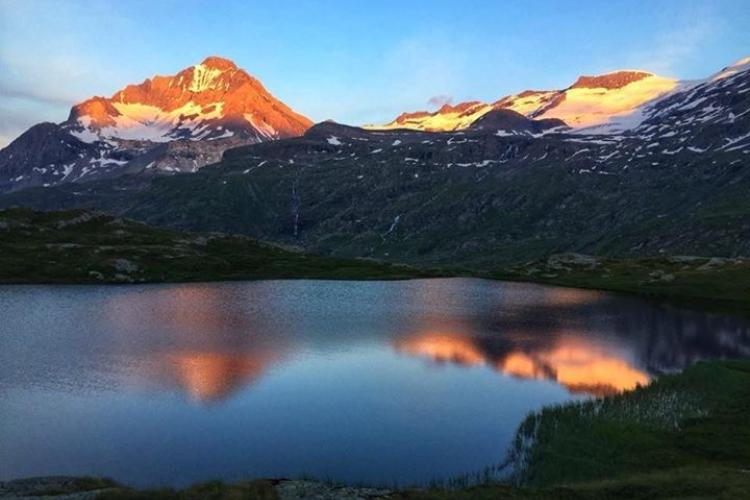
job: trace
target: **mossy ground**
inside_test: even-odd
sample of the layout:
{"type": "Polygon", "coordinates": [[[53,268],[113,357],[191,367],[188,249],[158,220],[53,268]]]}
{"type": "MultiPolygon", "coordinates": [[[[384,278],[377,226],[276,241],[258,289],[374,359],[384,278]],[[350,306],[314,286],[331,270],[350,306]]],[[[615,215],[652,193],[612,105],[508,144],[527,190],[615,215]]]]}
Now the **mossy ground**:
{"type": "Polygon", "coordinates": [[[103,283],[170,282],[300,278],[343,279],[402,279],[444,276],[475,276],[496,279],[533,282],[625,292],[700,307],[750,314],[750,259],[715,259],[704,257],[670,257],[634,260],[621,260],[572,254],[553,255],[547,259],[491,269],[446,268],[428,269],[371,260],[337,258],[305,253],[298,249],[265,243],[240,236],[192,233],[168,230],[85,210],[42,212],[25,209],[0,210],[0,283],[103,283]]]}
{"type": "Polygon", "coordinates": [[[331,258],[305,253],[296,249],[262,243],[245,237],[181,232],[162,229],[100,213],[78,210],[54,212],[38,212],[25,209],[0,210],[0,283],[113,283],[201,281],[288,278],[362,279],[400,279],[430,276],[431,273],[410,267],[359,259],[331,258]]]}
{"type": "Polygon", "coordinates": [[[750,259],[727,259],[703,257],[668,257],[632,260],[622,260],[573,254],[558,254],[543,260],[514,265],[488,272],[487,276],[496,279],[537,282],[565,286],[615,291],[634,294],[654,299],[666,300],[679,305],[750,315],[750,259]]]}

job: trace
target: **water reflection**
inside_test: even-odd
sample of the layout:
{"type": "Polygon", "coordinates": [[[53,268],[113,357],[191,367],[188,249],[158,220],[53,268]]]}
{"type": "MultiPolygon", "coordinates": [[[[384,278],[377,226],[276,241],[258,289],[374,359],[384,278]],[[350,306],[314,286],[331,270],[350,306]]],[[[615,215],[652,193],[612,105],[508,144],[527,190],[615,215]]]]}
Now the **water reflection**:
{"type": "Polygon", "coordinates": [[[542,379],[555,381],[574,393],[585,393],[596,396],[609,395],[646,384],[650,379],[649,375],[615,353],[611,353],[574,334],[567,334],[556,338],[553,346],[541,346],[534,342],[527,343],[522,336],[515,345],[498,345],[494,343],[482,342],[482,338],[472,338],[466,335],[426,333],[400,339],[395,342],[395,348],[400,352],[416,356],[423,356],[440,363],[449,362],[465,366],[485,365],[501,373],[524,379],[542,379]],[[494,347],[501,348],[493,352],[494,347]]]}
{"type": "Polygon", "coordinates": [[[330,342],[345,345],[363,338],[352,339],[345,325],[361,330],[364,322],[368,339],[387,338],[397,352],[463,366],[485,366],[499,373],[523,379],[549,380],[559,384],[571,392],[602,396],[644,385],[656,374],[681,369],[704,357],[729,357],[748,354],[747,328],[740,320],[662,308],[593,291],[520,285],[465,287],[446,286],[445,280],[411,281],[401,294],[388,293],[390,287],[384,285],[374,299],[385,304],[390,319],[384,322],[380,310],[361,310],[348,307],[344,297],[315,296],[325,304],[321,308],[311,303],[310,290],[299,286],[291,298],[277,287],[243,290],[207,285],[187,285],[154,291],[118,294],[109,301],[102,317],[128,331],[158,324],[159,335],[144,345],[142,337],[118,336],[125,342],[136,341],[127,348],[151,358],[140,375],[163,387],[182,390],[199,402],[216,402],[259,380],[274,365],[288,361],[292,352],[330,342]],[[327,331],[326,339],[316,336],[327,331]],[[283,307],[283,318],[277,307],[283,307]]]}
{"type": "Polygon", "coordinates": [[[129,357],[141,356],[139,362],[131,366],[130,375],[142,379],[143,385],[184,392],[194,401],[202,403],[217,403],[261,379],[264,373],[287,356],[291,348],[284,335],[274,334],[275,326],[263,309],[256,309],[257,302],[250,300],[246,302],[231,289],[202,284],[162,288],[145,293],[141,290],[116,295],[107,302],[99,319],[124,333],[117,336],[120,352],[129,357]],[[132,334],[158,328],[158,336],[132,334]]]}
{"type": "Polygon", "coordinates": [[[452,298],[444,290],[430,290],[430,282],[423,282],[423,289],[411,298],[421,304],[417,309],[431,312],[414,317],[412,330],[402,333],[391,341],[396,352],[428,359],[439,364],[449,363],[467,367],[483,366],[502,374],[524,379],[553,381],[575,394],[581,393],[596,396],[610,395],[646,384],[656,375],[680,370],[702,359],[750,356],[750,330],[745,319],[676,309],[595,291],[516,284],[491,290],[482,289],[478,298],[476,289],[452,298]],[[459,302],[465,309],[452,309],[450,315],[440,315],[441,302],[449,308],[459,302]],[[479,313],[472,315],[463,314],[469,306],[479,313]]]}
{"type": "Polygon", "coordinates": [[[217,403],[258,382],[273,368],[294,362],[295,356],[317,356],[370,344],[408,356],[468,367],[482,367],[515,378],[553,381],[571,392],[600,396],[634,388],[661,373],[682,369],[702,358],[750,356],[750,333],[743,319],[676,310],[593,291],[464,280],[425,280],[401,283],[372,283],[268,282],[249,284],[196,284],[108,289],[84,304],[72,295],[75,306],[51,295],[52,307],[67,307],[68,321],[35,329],[24,315],[19,318],[30,336],[58,332],[47,344],[57,346],[34,356],[44,360],[44,370],[12,369],[18,358],[9,357],[5,383],[20,375],[38,377],[37,384],[63,383],[68,387],[104,385],[176,391],[199,403],[217,403]]]}
{"type": "Polygon", "coordinates": [[[407,353],[412,355],[427,356],[438,362],[450,362],[465,366],[475,366],[488,361],[482,351],[468,338],[453,334],[427,333],[423,335],[408,336],[395,342],[395,347],[398,351],[407,353]]]}
{"type": "Polygon", "coordinates": [[[152,361],[141,375],[163,388],[175,388],[188,394],[195,402],[210,403],[222,401],[235,392],[250,385],[261,378],[266,370],[280,360],[281,356],[274,352],[253,352],[240,355],[206,351],[194,352],[168,353],[152,361]]]}
{"type": "Polygon", "coordinates": [[[213,477],[235,480],[256,476],[274,477],[308,475],[355,482],[411,484],[478,470],[502,457],[519,421],[531,410],[581,397],[609,394],[643,384],[660,373],[679,370],[702,358],[750,356],[750,330],[745,319],[665,308],[642,301],[597,292],[475,280],[456,279],[397,282],[324,282],[302,281],[114,287],[0,287],[0,478],[59,474],[108,476],[138,485],[180,485],[213,477]]]}
{"type": "Polygon", "coordinates": [[[572,392],[581,392],[599,396],[611,394],[646,384],[650,378],[648,374],[631,365],[628,361],[583,342],[577,345],[576,341],[572,341],[568,344],[557,346],[550,350],[533,353],[516,352],[499,361],[495,366],[505,373],[525,378],[543,378],[556,381],[572,392]]]}

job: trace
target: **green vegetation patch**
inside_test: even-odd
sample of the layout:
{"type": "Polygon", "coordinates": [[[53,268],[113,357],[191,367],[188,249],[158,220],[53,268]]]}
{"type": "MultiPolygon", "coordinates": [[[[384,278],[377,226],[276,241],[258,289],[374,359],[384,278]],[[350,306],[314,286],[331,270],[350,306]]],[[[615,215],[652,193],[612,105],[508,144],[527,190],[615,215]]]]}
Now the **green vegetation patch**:
{"type": "Polygon", "coordinates": [[[41,212],[24,209],[0,210],[0,283],[111,283],[166,282],[289,278],[362,279],[400,279],[428,276],[432,274],[411,267],[369,260],[325,257],[303,252],[298,249],[263,243],[243,236],[229,236],[218,233],[200,234],[162,229],[96,212],[81,210],[41,212]]]}
{"type": "Polygon", "coordinates": [[[544,486],[587,480],[610,478],[662,469],[703,465],[743,466],[750,463],[750,423],[746,417],[750,409],[750,362],[722,362],[700,363],[678,375],[664,376],[651,385],[617,396],[547,408],[528,417],[519,428],[514,444],[514,461],[516,481],[521,484],[544,486]]]}
{"type": "Polygon", "coordinates": [[[490,271],[489,276],[498,279],[539,282],[567,286],[617,291],[637,294],[658,299],[667,299],[687,305],[750,314],[750,260],[737,258],[717,258],[681,256],[631,260],[622,260],[567,253],[553,255],[544,260],[533,261],[490,271]]]}
{"type": "Polygon", "coordinates": [[[518,430],[510,458],[515,486],[489,483],[461,490],[433,490],[401,492],[403,498],[427,499],[458,498],[580,499],[681,498],[747,498],[750,491],[750,403],[750,361],[715,361],[699,363],[680,374],[661,377],[651,385],[611,397],[550,407],[527,417],[518,430]]]}

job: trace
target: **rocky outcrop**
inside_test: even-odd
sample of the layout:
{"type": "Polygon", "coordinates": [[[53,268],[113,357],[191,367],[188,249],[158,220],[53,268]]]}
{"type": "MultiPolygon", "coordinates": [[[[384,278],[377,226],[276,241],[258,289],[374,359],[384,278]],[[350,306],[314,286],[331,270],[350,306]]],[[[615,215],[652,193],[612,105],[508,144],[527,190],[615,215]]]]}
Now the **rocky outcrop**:
{"type": "Polygon", "coordinates": [[[629,84],[643,79],[652,76],[652,73],[641,71],[619,71],[603,75],[593,76],[580,76],[570,88],[572,89],[579,88],[593,88],[616,89],[621,88],[629,84]]]}
{"type": "Polygon", "coordinates": [[[521,114],[508,109],[497,109],[487,113],[475,121],[468,129],[480,131],[481,130],[493,132],[499,135],[510,134],[539,134],[554,129],[560,132],[568,128],[562,120],[556,119],[550,119],[536,120],[528,118],[521,114]]]}
{"type": "MultiPolygon", "coordinates": [[[[362,500],[391,498],[395,491],[382,488],[348,486],[319,481],[307,480],[273,479],[271,480],[259,480],[243,485],[213,485],[212,491],[217,498],[254,498],[258,495],[263,498],[277,498],[281,500],[301,500],[306,499],[329,500],[362,500]],[[222,491],[217,495],[216,488],[222,491]]],[[[53,498],[57,500],[93,500],[102,496],[117,498],[148,498],[150,493],[156,495],[155,491],[143,490],[137,491],[107,479],[79,477],[51,476],[0,482],[0,498],[11,500],[39,500],[53,498]]],[[[182,490],[186,498],[200,498],[201,487],[199,485],[182,490]]]]}

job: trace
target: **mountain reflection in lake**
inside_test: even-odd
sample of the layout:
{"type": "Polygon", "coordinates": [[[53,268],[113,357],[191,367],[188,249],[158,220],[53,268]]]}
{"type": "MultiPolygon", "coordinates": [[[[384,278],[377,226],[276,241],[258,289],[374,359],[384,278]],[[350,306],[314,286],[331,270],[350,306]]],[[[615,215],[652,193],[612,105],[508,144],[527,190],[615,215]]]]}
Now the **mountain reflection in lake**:
{"type": "Polygon", "coordinates": [[[644,384],[658,374],[681,369],[702,358],[750,356],[750,328],[744,319],[678,310],[600,292],[465,279],[394,282],[350,282],[300,281],[112,287],[0,287],[0,444],[0,480],[24,476],[59,474],[105,475],[137,485],[182,484],[209,478],[292,477],[304,474],[349,481],[409,484],[476,471],[501,460],[516,427],[526,413],[547,404],[583,397],[606,395],[644,384]]]}

